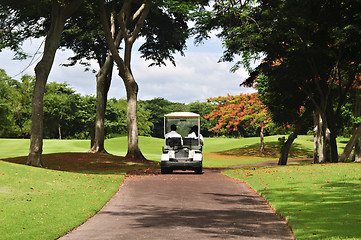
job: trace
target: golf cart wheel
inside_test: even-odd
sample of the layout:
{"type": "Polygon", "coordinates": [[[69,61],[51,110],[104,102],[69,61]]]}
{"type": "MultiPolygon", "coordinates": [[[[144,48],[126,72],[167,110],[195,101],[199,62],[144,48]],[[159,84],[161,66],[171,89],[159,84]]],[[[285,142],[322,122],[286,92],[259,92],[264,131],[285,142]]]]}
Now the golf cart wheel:
{"type": "Polygon", "coordinates": [[[203,173],[202,168],[203,167],[199,167],[195,169],[195,173],[198,174],[202,174],[203,173]]]}
{"type": "Polygon", "coordinates": [[[168,174],[173,172],[173,170],[169,168],[161,168],[161,174],[168,174]]]}

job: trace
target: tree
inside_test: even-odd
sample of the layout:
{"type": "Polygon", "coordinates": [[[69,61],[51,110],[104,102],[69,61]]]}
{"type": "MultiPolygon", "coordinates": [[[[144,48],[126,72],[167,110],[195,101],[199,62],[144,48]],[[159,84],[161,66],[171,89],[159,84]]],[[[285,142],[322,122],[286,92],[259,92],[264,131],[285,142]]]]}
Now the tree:
{"type": "Polygon", "coordinates": [[[61,83],[51,82],[46,85],[46,89],[44,97],[44,123],[46,127],[44,129],[44,135],[50,138],[55,138],[62,139],[62,126],[64,126],[65,130],[71,128],[72,122],[66,120],[71,116],[76,114],[77,109],[72,108],[70,103],[73,100],[72,95],[76,92],[72,89],[71,89],[67,83],[61,83]]]}
{"type": "Polygon", "coordinates": [[[219,132],[231,132],[229,131],[237,132],[242,125],[251,126],[255,126],[260,128],[260,140],[261,144],[260,151],[262,154],[264,150],[264,129],[269,126],[272,120],[269,116],[268,111],[266,107],[259,99],[258,94],[239,94],[241,95],[222,97],[211,98],[207,100],[213,104],[212,112],[204,117],[210,120],[217,119],[218,123],[214,128],[210,129],[219,132]]]}
{"type": "Polygon", "coordinates": [[[77,105],[79,110],[74,118],[80,121],[79,125],[76,130],[77,130],[76,134],[80,137],[77,138],[83,138],[88,139],[90,136],[90,139],[95,139],[90,135],[94,134],[94,126],[93,128],[95,117],[95,104],[96,100],[94,96],[87,96],[80,98],[80,103],[73,103],[77,105]]]}
{"type": "Polygon", "coordinates": [[[134,43],[140,35],[145,37],[145,42],[140,49],[143,57],[154,61],[153,65],[161,65],[166,63],[163,61],[167,59],[174,63],[174,58],[172,55],[176,50],[182,53],[185,46],[185,40],[189,35],[187,23],[188,18],[187,16],[190,10],[195,10],[194,3],[175,1],[169,1],[165,2],[159,1],[126,1],[116,6],[119,10],[115,12],[114,4],[120,3],[115,1],[105,4],[103,0],[99,0],[100,17],[104,30],[110,52],[118,67],[119,75],[123,80],[127,94],[127,107],[128,149],[126,157],[140,159],[145,159],[139,148],[138,141],[137,112],[137,103],[138,85],[134,78],[131,68],[131,54],[134,43]],[[120,55],[117,48],[117,43],[122,40],[123,44],[123,59],[120,55]],[[114,17],[117,21],[109,23],[110,12],[117,15],[114,17]],[[111,26],[116,28],[117,36],[114,38],[111,31],[111,26]]]}
{"type": "Polygon", "coordinates": [[[44,36],[44,33],[47,33],[44,47],[43,56],[39,63],[35,67],[36,78],[32,100],[32,109],[31,140],[27,165],[42,167],[43,165],[41,157],[43,142],[43,99],[46,82],[52,66],[56,50],[58,49],[61,35],[65,22],[80,6],[83,0],[65,0],[61,1],[55,0],[47,0],[35,1],[31,0],[19,1],[7,1],[1,0],[1,7],[0,11],[2,16],[6,16],[4,21],[2,17],[2,27],[6,29],[6,34],[2,34],[1,38],[5,40],[1,47],[9,47],[21,53],[18,47],[13,47],[17,44],[19,44],[24,40],[31,36],[44,36]],[[14,42],[12,39],[16,39],[14,42]]]}
{"type": "MultiPolygon", "coordinates": [[[[69,58],[70,63],[63,65],[68,66],[74,65],[77,63],[84,65],[87,72],[89,69],[91,59],[95,59],[99,65],[99,69],[96,74],[96,113],[94,125],[94,133],[92,136],[91,147],[89,151],[93,153],[98,152],[106,152],[104,145],[105,129],[105,115],[107,103],[107,96],[111,83],[113,67],[113,59],[108,50],[102,27],[98,17],[96,14],[96,2],[87,2],[86,6],[82,8],[67,21],[64,32],[64,37],[62,40],[62,46],[70,49],[74,52],[74,56],[69,58]]],[[[114,16],[111,16],[111,22],[115,22],[114,16]]],[[[112,34],[114,38],[115,28],[112,28],[112,34]]]]}
{"type": "Polygon", "coordinates": [[[44,36],[44,22],[42,18],[47,18],[51,1],[47,0],[31,1],[33,0],[14,1],[0,0],[0,53],[3,48],[8,48],[15,52],[15,59],[21,60],[29,56],[24,52],[23,52],[21,47],[24,40],[33,37],[44,36]]]}
{"type": "Polygon", "coordinates": [[[10,100],[14,97],[12,96],[18,96],[12,87],[13,83],[14,85],[14,80],[13,80],[8,76],[7,76],[5,71],[2,68],[0,71],[0,136],[5,137],[3,136],[8,136],[11,134],[11,130],[9,130],[14,126],[13,122],[12,105],[13,102],[10,100]]]}
{"type": "Polygon", "coordinates": [[[257,76],[257,80],[249,79],[244,83],[245,86],[248,82],[255,83],[256,88],[258,91],[260,99],[268,108],[273,121],[279,125],[289,125],[294,126],[294,130],[288,137],[281,148],[278,164],[281,165],[287,165],[288,154],[292,144],[304,127],[310,126],[310,121],[307,121],[311,111],[305,111],[308,104],[306,96],[292,80],[286,78],[283,72],[278,69],[279,64],[273,63],[272,68],[270,68],[271,72],[266,75],[257,76]],[[279,79],[284,79],[284,81],[279,81],[279,79]]]}
{"type": "Polygon", "coordinates": [[[205,116],[209,114],[212,110],[212,106],[210,103],[206,102],[195,101],[197,102],[188,103],[187,107],[190,112],[198,113],[201,117],[200,122],[201,122],[200,131],[201,135],[205,137],[211,136],[210,135],[211,132],[207,130],[212,128],[216,125],[216,121],[210,121],[205,119],[205,116]]]}
{"type": "MultiPolygon", "coordinates": [[[[165,64],[164,60],[169,60],[174,64],[174,58],[172,54],[179,50],[182,54],[185,46],[185,40],[190,34],[187,24],[189,10],[195,10],[195,4],[209,1],[190,2],[168,1],[143,1],[107,1],[107,13],[103,1],[99,1],[100,5],[101,20],[105,31],[105,36],[113,58],[116,58],[119,72],[126,86],[128,98],[128,150],[127,157],[134,158],[143,158],[137,142],[136,109],[136,99],[138,88],[131,71],[130,66],[131,49],[138,36],[144,36],[146,40],[140,50],[146,59],[154,61],[153,65],[160,65],[165,64]],[[112,26],[119,27],[112,33],[117,33],[117,37],[113,36],[108,24],[110,13],[119,15],[112,22],[112,26]],[[124,39],[124,60],[119,56],[117,46],[124,39]],[[148,28],[141,28],[145,22],[148,28]],[[145,21],[150,11],[149,18],[145,21]]],[[[42,26],[49,26],[35,33],[40,37],[42,33],[47,32],[43,57],[35,68],[36,78],[33,97],[32,116],[32,133],[28,161],[29,165],[42,166],[41,155],[42,151],[43,119],[42,113],[43,105],[43,96],[47,77],[49,73],[65,22],[80,6],[83,0],[56,1],[39,1],[43,3],[48,3],[47,7],[41,6],[41,18],[37,11],[28,13],[25,5],[32,5],[32,10],[39,6],[30,4],[31,0],[25,2],[9,3],[2,1],[7,8],[1,8],[1,10],[10,13],[13,9],[25,15],[18,24],[24,23],[31,19],[38,23],[40,18],[42,23],[49,23],[42,26]],[[47,9],[52,9],[51,14],[47,9]],[[52,16],[50,22],[48,16],[52,16]]],[[[17,14],[9,14],[11,17],[17,14]]],[[[12,32],[9,36],[15,36],[12,32]]]]}
{"type": "Polygon", "coordinates": [[[43,143],[43,98],[45,90],[45,86],[53,63],[56,51],[58,49],[62,32],[66,21],[80,6],[83,0],[64,1],[60,2],[56,0],[52,0],[51,9],[51,22],[45,42],[43,55],[42,58],[35,68],[36,79],[32,102],[32,115],[31,136],[31,140],[29,154],[27,164],[32,166],[43,167],[44,165],[41,158],[43,143]]]}
{"type": "MultiPolygon", "coordinates": [[[[355,93],[355,117],[361,118],[361,88],[359,87],[357,87],[355,93]]],[[[355,149],[354,154],[355,162],[361,162],[361,136],[359,136],[355,143],[355,149]]]]}
{"type": "Polygon", "coordinates": [[[354,154],[354,161],[356,162],[360,162],[361,154],[360,144],[361,134],[361,118],[360,120],[361,112],[361,92],[360,87],[355,87],[354,96],[355,94],[354,100],[355,100],[353,105],[354,109],[354,114],[348,114],[351,115],[352,120],[350,125],[353,126],[353,133],[349,141],[346,145],[342,154],[341,155],[339,160],[344,163],[346,160],[350,155],[352,151],[353,147],[355,147],[354,154]]]}
{"type": "Polygon", "coordinates": [[[16,87],[16,91],[19,93],[17,98],[13,95],[13,99],[17,101],[12,105],[15,113],[14,120],[18,130],[17,136],[25,137],[29,137],[31,132],[31,100],[35,82],[35,77],[27,75],[23,75],[21,78],[21,82],[16,87]]]}
{"type": "Polygon", "coordinates": [[[168,100],[158,97],[160,98],[156,98],[149,100],[143,101],[139,101],[139,105],[147,111],[149,112],[149,116],[148,120],[153,124],[152,134],[150,134],[154,137],[163,138],[164,136],[164,129],[163,131],[164,125],[164,115],[172,112],[177,111],[182,107],[184,106],[184,104],[171,102],[168,100]]]}
{"type": "Polygon", "coordinates": [[[233,60],[235,55],[241,55],[243,62],[239,62],[234,69],[243,63],[252,72],[251,76],[268,75],[276,63],[278,71],[284,74],[283,79],[277,74],[277,81],[283,81],[287,79],[294,82],[312,104],[311,108],[319,117],[322,121],[321,131],[323,138],[323,153],[321,162],[337,162],[338,158],[336,140],[340,126],[338,121],[341,109],[351,90],[357,74],[360,70],[360,54],[361,48],[358,39],[361,35],[359,27],[361,18],[357,10],[360,6],[360,2],[351,0],[345,1],[328,1],[324,0],[312,1],[286,1],[280,0],[264,1],[254,1],[250,3],[237,1],[217,1],[214,7],[215,12],[209,13],[208,24],[214,28],[221,28],[220,36],[224,41],[225,51],[223,59],[228,61],[233,60]],[[253,69],[250,62],[253,58],[265,60],[253,69]]]}
{"type": "Polygon", "coordinates": [[[0,69],[0,123],[0,137],[26,137],[30,136],[30,131],[31,99],[32,91],[34,83],[34,78],[28,75],[21,76],[21,83],[7,76],[4,70],[0,69]]]}

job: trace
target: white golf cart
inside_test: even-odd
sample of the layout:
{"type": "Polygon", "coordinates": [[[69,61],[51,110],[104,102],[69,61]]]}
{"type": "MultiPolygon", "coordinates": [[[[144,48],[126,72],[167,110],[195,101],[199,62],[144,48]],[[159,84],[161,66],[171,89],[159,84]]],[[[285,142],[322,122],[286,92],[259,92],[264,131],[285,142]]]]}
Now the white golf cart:
{"type": "Polygon", "coordinates": [[[196,126],[198,133],[195,135],[200,136],[200,115],[195,113],[189,112],[173,112],[164,116],[164,136],[171,131],[171,126],[176,124],[176,132],[182,136],[180,137],[170,137],[165,139],[165,144],[161,158],[161,174],[171,173],[175,170],[194,170],[196,174],[202,174],[202,148],[199,137],[194,136],[192,137],[188,137],[191,128],[196,126]]]}

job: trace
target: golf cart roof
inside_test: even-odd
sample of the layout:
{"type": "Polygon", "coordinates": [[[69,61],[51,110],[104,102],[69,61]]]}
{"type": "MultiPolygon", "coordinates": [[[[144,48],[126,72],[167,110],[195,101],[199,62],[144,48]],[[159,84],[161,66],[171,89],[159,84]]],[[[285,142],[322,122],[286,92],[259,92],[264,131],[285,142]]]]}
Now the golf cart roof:
{"type": "Polygon", "coordinates": [[[171,113],[164,115],[165,118],[170,119],[172,118],[177,119],[181,118],[185,119],[194,118],[199,118],[200,116],[200,115],[195,113],[189,112],[174,112],[172,113],[171,113]]]}

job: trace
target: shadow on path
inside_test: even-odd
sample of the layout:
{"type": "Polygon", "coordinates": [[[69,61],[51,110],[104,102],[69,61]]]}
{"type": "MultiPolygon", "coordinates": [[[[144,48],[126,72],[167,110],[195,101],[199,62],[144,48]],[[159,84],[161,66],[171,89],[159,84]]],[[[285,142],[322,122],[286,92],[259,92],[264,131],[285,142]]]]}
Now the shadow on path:
{"type": "Polygon", "coordinates": [[[216,172],[205,169],[204,174],[200,175],[189,174],[145,175],[135,175],[129,176],[118,192],[108,204],[96,215],[81,226],[61,239],[190,239],[293,239],[293,235],[285,222],[272,212],[263,200],[244,184],[235,181],[216,172]]]}

